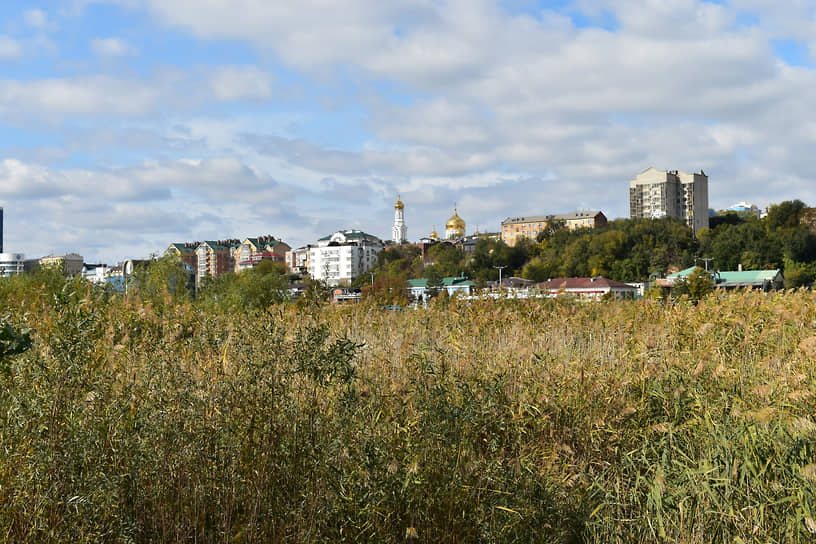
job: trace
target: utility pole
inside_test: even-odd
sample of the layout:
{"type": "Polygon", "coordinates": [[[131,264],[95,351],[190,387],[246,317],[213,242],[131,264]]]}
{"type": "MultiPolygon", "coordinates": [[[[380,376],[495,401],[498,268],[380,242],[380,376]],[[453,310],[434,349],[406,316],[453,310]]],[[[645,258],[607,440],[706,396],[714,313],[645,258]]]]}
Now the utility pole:
{"type": "Polygon", "coordinates": [[[508,266],[504,265],[502,266],[494,266],[493,268],[498,270],[499,272],[499,290],[501,290],[502,282],[502,270],[508,266]]]}
{"type": "Polygon", "coordinates": [[[708,265],[709,261],[713,261],[715,259],[713,258],[697,258],[694,260],[701,260],[704,262],[705,266],[705,270],[708,271],[708,265]]]}

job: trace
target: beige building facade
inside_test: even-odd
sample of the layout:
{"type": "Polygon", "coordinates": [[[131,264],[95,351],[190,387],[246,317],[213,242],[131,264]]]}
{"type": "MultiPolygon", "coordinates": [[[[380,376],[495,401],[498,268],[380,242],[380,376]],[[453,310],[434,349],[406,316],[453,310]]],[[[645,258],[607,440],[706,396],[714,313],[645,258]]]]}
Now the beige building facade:
{"type": "Polygon", "coordinates": [[[501,239],[509,246],[514,246],[520,238],[535,240],[539,233],[545,230],[551,221],[563,223],[564,227],[570,230],[575,230],[581,228],[600,228],[607,225],[607,219],[602,212],[595,210],[580,210],[573,213],[549,215],[525,216],[505,219],[501,225],[501,239]]]}
{"type": "Polygon", "coordinates": [[[651,167],[630,180],[630,219],[647,218],[678,217],[696,232],[708,226],[708,177],[702,170],[698,173],[688,173],[677,170],[671,171],[662,171],[651,167]]]}

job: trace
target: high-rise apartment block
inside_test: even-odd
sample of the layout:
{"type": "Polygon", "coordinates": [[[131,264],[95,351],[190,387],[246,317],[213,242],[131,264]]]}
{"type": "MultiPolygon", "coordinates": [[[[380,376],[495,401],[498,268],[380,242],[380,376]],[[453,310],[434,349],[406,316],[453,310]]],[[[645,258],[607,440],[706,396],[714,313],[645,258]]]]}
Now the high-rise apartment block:
{"type": "Polygon", "coordinates": [[[686,173],[678,170],[666,171],[649,168],[630,181],[630,215],[631,219],[642,218],[679,217],[696,232],[708,226],[708,177],[702,170],[698,173],[686,173]]]}
{"type": "Polygon", "coordinates": [[[319,239],[316,244],[310,246],[309,267],[309,273],[313,279],[323,281],[332,286],[351,283],[355,277],[375,266],[377,259],[377,254],[384,248],[384,244],[379,238],[356,229],[349,229],[339,231],[319,239]]]}

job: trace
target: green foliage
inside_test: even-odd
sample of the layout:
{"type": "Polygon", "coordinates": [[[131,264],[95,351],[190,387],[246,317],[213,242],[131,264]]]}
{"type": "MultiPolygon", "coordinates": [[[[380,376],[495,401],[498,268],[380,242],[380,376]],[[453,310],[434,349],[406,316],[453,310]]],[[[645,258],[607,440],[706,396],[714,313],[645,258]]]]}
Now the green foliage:
{"type": "Polygon", "coordinates": [[[523,268],[529,257],[529,250],[531,242],[527,239],[518,240],[515,246],[509,247],[503,241],[487,238],[482,238],[477,241],[476,246],[469,262],[467,272],[470,277],[477,281],[497,281],[499,276],[498,267],[503,267],[503,277],[510,277],[523,268]]]}
{"type": "Polygon", "coordinates": [[[191,272],[185,270],[184,265],[180,258],[176,256],[165,256],[152,259],[146,264],[138,264],[134,267],[133,276],[129,280],[128,291],[139,296],[143,301],[148,302],[156,306],[161,307],[173,300],[178,301],[185,301],[191,299],[193,286],[193,278],[191,272]]]}
{"type": "Polygon", "coordinates": [[[785,273],[784,276],[784,284],[785,288],[796,288],[811,285],[816,277],[816,263],[801,263],[786,259],[784,266],[785,273]]]}
{"type": "Polygon", "coordinates": [[[793,201],[785,201],[777,205],[773,205],[769,209],[767,217],[767,226],[770,231],[774,231],[780,229],[792,229],[800,226],[800,220],[807,206],[801,201],[797,199],[793,201]]]}
{"type": "Polygon", "coordinates": [[[0,320],[0,371],[8,373],[10,368],[10,363],[8,359],[12,356],[21,354],[30,349],[32,345],[30,328],[16,329],[9,321],[8,315],[0,320]]]}
{"type": "Polygon", "coordinates": [[[289,278],[285,266],[281,264],[268,261],[263,261],[255,267],[245,270],[238,274],[231,273],[225,274],[205,282],[198,296],[199,303],[206,305],[216,305],[222,308],[232,308],[263,309],[288,299],[289,278]]]}
{"type": "Polygon", "coordinates": [[[693,271],[688,275],[678,280],[673,287],[672,294],[677,297],[687,295],[692,301],[697,301],[713,291],[715,283],[711,274],[707,271],[700,267],[695,267],[693,271]]]}
{"type": "Polygon", "coordinates": [[[528,249],[533,257],[524,268],[522,275],[526,278],[540,281],[557,277],[585,277],[601,275],[614,280],[644,280],[654,273],[663,274],[670,267],[685,268],[692,262],[697,250],[697,242],[692,231],[679,220],[671,218],[657,220],[614,220],[603,229],[581,229],[573,231],[564,228],[556,230],[546,236],[540,236],[538,244],[528,249]]]}

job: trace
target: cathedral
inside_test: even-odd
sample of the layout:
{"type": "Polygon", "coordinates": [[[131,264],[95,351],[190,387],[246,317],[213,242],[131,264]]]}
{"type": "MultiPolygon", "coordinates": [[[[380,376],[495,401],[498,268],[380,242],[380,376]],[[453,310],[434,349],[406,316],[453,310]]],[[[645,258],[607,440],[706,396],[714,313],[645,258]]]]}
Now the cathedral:
{"type": "Polygon", "coordinates": [[[454,207],[454,212],[446,224],[445,239],[450,240],[456,240],[465,236],[466,223],[458,214],[455,205],[454,207]]]}
{"type": "MultiPolygon", "coordinates": [[[[404,210],[404,204],[401,199],[401,194],[398,198],[394,206],[395,210],[394,220],[394,224],[392,228],[392,240],[394,244],[403,244],[408,243],[407,234],[407,227],[405,223],[404,210]]],[[[454,206],[454,214],[446,221],[444,240],[453,241],[458,240],[464,237],[466,232],[466,223],[458,214],[456,206],[454,206]]],[[[442,240],[434,227],[429,237],[430,240],[438,241],[442,240]]]]}

